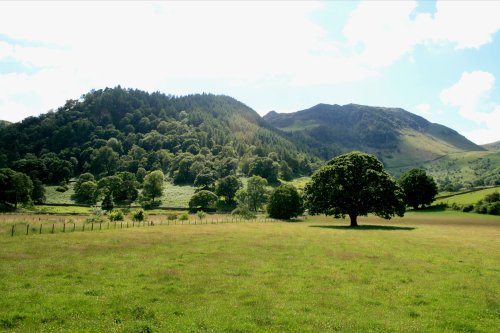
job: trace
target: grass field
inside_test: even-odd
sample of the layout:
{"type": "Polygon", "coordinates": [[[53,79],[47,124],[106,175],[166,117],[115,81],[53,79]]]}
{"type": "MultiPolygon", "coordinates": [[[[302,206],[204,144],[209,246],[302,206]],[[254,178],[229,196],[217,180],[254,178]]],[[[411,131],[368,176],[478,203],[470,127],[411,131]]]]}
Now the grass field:
{"type": "MultiPolygon", "coordinates": [[[[167,181],[164,183],[164,187],[161,206],[166,207],[174,207],[179,208],[188,207],[188,203],[196,188],[188,185],[184,186],[177,186],[167,181]]],[[[70,198],[74,193],[74,184],[70,182],[69,189],[65,192],[60,192],[56,191],[57,186],[46,186],[46,202],[50,204],[72,204],[76,203],[70,198]]],[[[139,205],[137,201],[134,205],[139,205]]]]}
{"type": "Polygon", "coordinates": [[[446,198],[436,200],[433,204],[441,204],[445,203],[450,205],[454,203],[461,205],[476,204],[480,200],[484,199],[485,195],[496,192],[500,192],[500,187],[490,188],[463,194],[456,195],[446,198]]]}
{"type": "Polygon", "coordinates": [[[409,213],[406,218],[387,221],[372,217],[361,218],[359,222],[365,226],[354,230],[346,227],[347,222],[321,217],[308,218],[305,222],[246,223],[158,226],[141,228],[12,237],[0,235],[0,330],[11,332],[333,332],[498,332],[500,316],[500,221],[497,217],[445,212],[441,213],[409,213]]]}

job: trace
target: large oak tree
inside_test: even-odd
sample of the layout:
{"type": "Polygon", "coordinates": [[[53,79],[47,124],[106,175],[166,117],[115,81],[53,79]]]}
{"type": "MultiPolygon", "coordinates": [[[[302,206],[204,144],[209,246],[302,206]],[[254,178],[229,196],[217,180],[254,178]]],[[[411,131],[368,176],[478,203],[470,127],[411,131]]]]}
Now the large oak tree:
{"type": "Polygon", "coordinates": [[[385,171],[381,162],[372,155],[359,152],[352,152],[334,158],[314,173],[311,181],[305,186],[305,194],[306,204],[310,214],[319,214],[332,215],[337,218],[348,215],[350,219],[350,225],[353,227],[357,226],[357,216],[366,216],[369,212],[389,220],[394,215],[403,216],[405,209],[402,191],[394,179],[385,171]]]}

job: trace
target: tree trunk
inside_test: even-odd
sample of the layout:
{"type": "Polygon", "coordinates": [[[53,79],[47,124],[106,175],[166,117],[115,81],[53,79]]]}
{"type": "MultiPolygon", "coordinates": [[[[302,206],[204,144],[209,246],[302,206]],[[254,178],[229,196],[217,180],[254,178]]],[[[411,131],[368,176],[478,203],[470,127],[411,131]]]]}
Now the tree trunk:
{"type": "Polygon", "coordinates": [[[350,220],[350,227],[356,227],[358,226],[357,221],[357,215],[355,214],[349,214],[350,220]]]}

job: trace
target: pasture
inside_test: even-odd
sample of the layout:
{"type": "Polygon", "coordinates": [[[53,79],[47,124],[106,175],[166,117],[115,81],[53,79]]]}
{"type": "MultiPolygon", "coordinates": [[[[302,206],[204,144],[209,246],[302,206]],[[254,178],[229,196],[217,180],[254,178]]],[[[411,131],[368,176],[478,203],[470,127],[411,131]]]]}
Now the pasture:
{"type": "Polygon", "coordinates": [[[151,227],[19,236],[11,237],[6,231],[0,234],[0,330],[14,332],[278,332],[498,332],[500,316],[500,221],[498,217],[455,212],[415,213],[389,221],[373,217],[360,218],[361,228],[349,229],[346,221],[318,216],[295,222],[158,225],[151,227]]]}
{"type": "Polygon", "coordinates": [[[437,199],[433,204],[442,204],[444,203],[450,205],[454,203],[461,205],[476,204],[480,200],[484,199],[486,195],[496,192],[500,192],[500,187],[495,187],[493,188],[489,188],[467,193],[459,194],[444,198],[437,199]]]}

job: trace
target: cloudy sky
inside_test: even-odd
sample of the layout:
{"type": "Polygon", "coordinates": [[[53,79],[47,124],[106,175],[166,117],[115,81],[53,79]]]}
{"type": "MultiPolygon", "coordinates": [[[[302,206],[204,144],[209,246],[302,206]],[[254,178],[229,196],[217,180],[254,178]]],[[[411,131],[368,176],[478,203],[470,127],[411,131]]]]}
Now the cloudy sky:
{"type": "Polygon", "coordinates": [[[92,89],[120,86],[177,95],[203,92],[230,95],[250,106],[262,115],[271,110],[290,112],[308,108],[318,103],[339,104],[353,103],[380,106],[400,107],[452,128],[479,144],[500,140],[500,1],[468,1],[312,2],[260,2],[80,2],[2,2],[0,6],[0,119],[15,121],[61,106],[68,99],[75,99],[92,89]]]}

